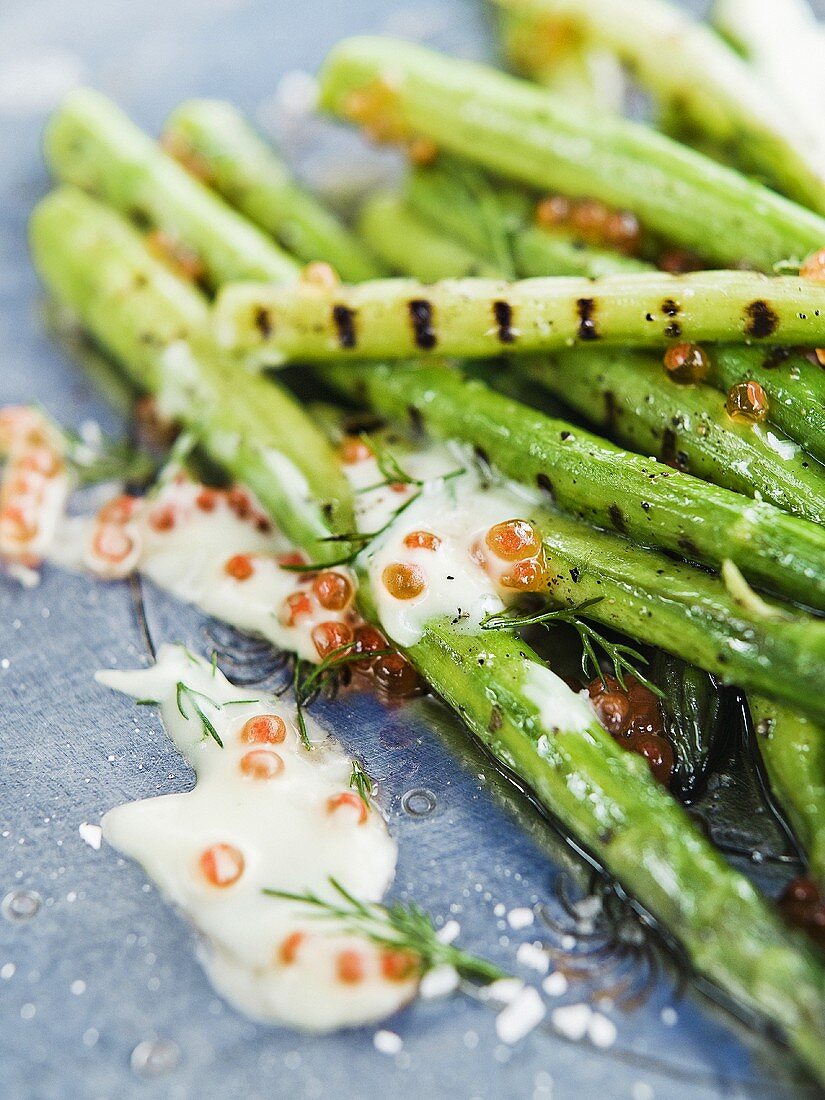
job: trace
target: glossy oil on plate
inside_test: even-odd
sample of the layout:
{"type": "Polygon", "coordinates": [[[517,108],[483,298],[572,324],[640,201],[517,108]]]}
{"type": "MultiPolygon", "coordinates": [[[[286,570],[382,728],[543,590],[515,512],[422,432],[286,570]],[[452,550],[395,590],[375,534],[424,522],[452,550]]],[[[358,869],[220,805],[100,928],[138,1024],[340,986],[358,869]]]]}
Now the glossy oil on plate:
{"type": "MultiPolygon", "coordinates": [[[[708,999],[616,893],[601,885],[522,794],[493,768],[440,706],[430,699],[390,710],[365,694],[348,693],[316,705],[317,718],[368,763],[401,855],[392,897],[417,899],[440,922],[458,921],[463,945],[540,988],[543,974],[516,959],[520,944],[542,943],[560,974],[544,994],[548,1014],[540,1026],[514,1046],[497,1038],[495,1008],[467,992],[446,1001],[418,1002],[383,1025],[397,1040],[367,1028],[316,1038],[250,1023],[217,998],[197,962],[194,933],[148,884],[140,867],[88,842],[104,811],[124,801],[189,788],[193,778],[165,736],[156,715],[93,683],[99,667],[140,667],[161,642],[179,640],[205,653],[215,649],[230,679],[272,685],[282,673],[269,649],[187,610],[147,583],[100,583],[47,568],[36,590],[0,578],[0,893],[0,1095],[5,1100],[123,1100],[134,1097],[335,1097],[573,1098],[794,1097],[817,1094],[797,1078],[778,1049],[708,999]],[[600,1013],[588,1039],[573,1040],[574,1022],[589,1010],[554,1013],[570,1005],[589,1005],[600,1013]]],[[[397,168],[391,157],[364,154],[358,142],[306,117],[309,78],[330,45],[348,33],[382,31],[425,41],[469,57],[490,52],[482,4],[469,1],[243,0],[8,0],[0,13],[0,403],[39,401],[71,427],[92,419],[116,433],[119,418],[47,329],[25,245],[25,218],[47,185],[38,146],[43,118],[65,90],[81,81],[101,88],[153,133],[180,100],[199,94],[230,98],[278,141],[309,182],[342,204],[397,168]]],[[[738,860],[772,894],[794,871],[782,840],[766,821],[759,866],[738,860]]]]}

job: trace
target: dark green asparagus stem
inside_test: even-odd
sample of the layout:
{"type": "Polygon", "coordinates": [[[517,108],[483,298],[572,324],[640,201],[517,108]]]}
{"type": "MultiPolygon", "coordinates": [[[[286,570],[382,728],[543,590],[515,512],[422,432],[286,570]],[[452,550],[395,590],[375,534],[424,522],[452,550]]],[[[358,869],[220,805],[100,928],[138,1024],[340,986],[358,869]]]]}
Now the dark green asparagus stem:
{"type": "Polygon", "coordinates": [[[473,62],[444,57],[416,45],[387,38],[353,38],[338,44],[328,57],[321,75],[322,104],[337,115],[368,125],[378,111],[390,117],[396,131],[426,135],[440,147],[502,175],[542,190],[594,197],[616,207],[634,210],[647,228],[722,265],[744,263],[769,272],[778,261],[801,257],[820,248],[825,240],[825,220],[736,173],[640,125],[624,120],[582,112],[558,96],[473,62]]]}
{"type": "Polygon", "coordinates": [[[204,180],[255,224],[273,236],[283,247],[303,261],[323,260],[329,262],[344,281],[355,282],[378,277],[383,270],[371,252],[312,196],[297,185],[283,162],[272,148],[255,133],[240,113],[230,103],[213,100],[191,100],[180,106],[165,124],[162,141],[170,153],[202,174],[204,180]]]}
{"type": "Polygon", "coordinates": [[[825,532],[820,527],[784,513],[768,503],[752,501],[641,456],[625,452],[568,423],[549,418],[451,370],[437,367],[363,366],[357,370],[347,364],[324,368],[324,377],[347,392],[354,393],[381,414],[399,420],[413,419],[436,437],[459,439],[478,449],[507,476],[546,490],[560,508],[598,526],[612,529],[640,543],[656,546],[717,568],[728,558],[755,584],[821,611],[825,609],[825,532]]]}
{"type": "Polygon", "coordinates": [[[614,440],[645,456],[654,455],[666,464],[749,497],[756,496],[796,515],[820,524],[825,523],[825,468],[775,428],[763,423],[736,422],[727,414],[725,395],[707,385],[679,385],[668,377],[660,358],[638,352],[601,349],[577,349],[534,362],[529,374],[536,384],[546,387],[614,440]]]}
{"type": "Polygon", "coordinates": [[[61,179],[97,195],[141,226],[147,222],[165,232],[173,242],[184,242],[205,264],[213,285],[257,273],[256,277],[277,281],[295,278],[299,266],[270,239],[220,200],[165,153],[105,97],[87,88],[70,93],[49,120],[43,140],[48,167],[61,179]]]}

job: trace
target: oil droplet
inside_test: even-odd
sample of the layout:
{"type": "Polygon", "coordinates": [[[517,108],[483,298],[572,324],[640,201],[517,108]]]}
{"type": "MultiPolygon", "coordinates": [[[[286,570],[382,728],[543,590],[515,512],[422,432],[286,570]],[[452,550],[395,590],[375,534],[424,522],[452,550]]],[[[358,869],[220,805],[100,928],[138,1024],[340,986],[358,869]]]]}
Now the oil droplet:
{"type": "Polygon", "coordinates": [[[12,922],[21,922],[29,920],[36,916],[42,904],[42,900],[39,894],[30,890],[16,890],[7,894],[0,904],[0,910],[5,918],[12,922]]]}
{"type": "Polygon", "coordinates": [[[180,1059],[180,1049],[172,1040],[161,1039],[141,1041],[134,1049],[130,1057],[130,1065],[133,1071],[138,1075],[145,1078],[152,1078],[161,1076],[173,1070],[178,1066],[180,1059]]]}
{"type": "Polygon", "coordinates": [[[401,804],[403,809],[412,816],[419,817],[427,816],[435,809],[437,802],[435,794],[431,790],[424,788],[418,788],[407,791],[402,797],[401,804]]]}

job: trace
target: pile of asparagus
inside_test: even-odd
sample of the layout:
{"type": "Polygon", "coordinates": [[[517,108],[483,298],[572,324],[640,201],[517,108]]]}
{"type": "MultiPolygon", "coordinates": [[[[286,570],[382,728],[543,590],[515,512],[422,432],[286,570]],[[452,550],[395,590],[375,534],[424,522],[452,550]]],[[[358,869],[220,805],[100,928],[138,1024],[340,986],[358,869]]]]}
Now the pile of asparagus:
{"type": "MultiPolygon", "coordinates": [[[[359,601],[365,618],[377,615],[355,529],[353,498],[329,438],[285,386],[252,368],[298,361],[336,391],[397,426],[470,445],[498,474],[543,490],[545,503],[529,517],[540,532],[553,584],[540,596],[549,608],[568,608],[748,692],[769,777],[807,853],[812,876],[825,885],[825,703],[819,690],[825,659],[825,391],[821,366],[795,346],[825,347],[825,291],[808,256],[825,246],[825,182],[812,143],[799,139],[751,69],[723,40],[656,0],[498,0],[507,11],[505,42],[531,40],[529,72],[552,89],[390,39],[353,39],[336,47],[321,73],[321,103],[327,110],[409,150],[414,160],[403,194],[371,196],[352,231],[295,183],[278,157],[226,103],[188,102],[171,117],[158,146],[96,92],[72,93],[47,125],[45,156],[61,186],[39,204],[30,221],[33,259],[48,290],[68,307],[142,392],[152,393],[231,475],[249,486],[311,563],[351,559],[361,578],[359,601]],[[663,126],[688,130],[704,153],[618,115],[591,78],[619,57],[659,96],[663,126]],[[610,230],[597,246],[572,225],[582,197],[610,230]],[[616,442],[540,409],[549,391],[616,442]],[[697,255],[696,272],[675,276],[655,267],[674,248],[697,255]],[[286,456],[302,477],[284,483],[273,474],[272,451],[286,456]],[[742,168],[756,170],[791,199],[741,174],[730,162],[733,133],[742,168]]],[[[557,728],[529,688],[539,656],[513,632],[462,628],[439,617],[407,652],[424,677],[495,756],[525,781],[555,816],[685,948],[696,968],[742,1004],[774,1022],[812,1072],[823,1080],[825,969],[818,954],[702,836],[678,801],[593,718],[584,729],[557,728]]]]}

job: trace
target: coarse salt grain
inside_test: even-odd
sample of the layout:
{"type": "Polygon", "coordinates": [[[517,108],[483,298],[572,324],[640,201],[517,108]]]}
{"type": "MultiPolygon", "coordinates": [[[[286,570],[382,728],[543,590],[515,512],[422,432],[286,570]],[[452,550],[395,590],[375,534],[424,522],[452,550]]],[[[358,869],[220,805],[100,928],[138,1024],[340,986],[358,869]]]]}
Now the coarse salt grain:
{"type": "Polygon", "coordinates": [[[537,990],[529,985],[497,1015],[495,1025],[497,1037],[504,1043],[513,1044],[522,1039],[540,1023],[546,1014],[546,1008],[537,990]]]}
{"type": "Polygon", "coordinates": [[[512,929],[517,930],[527,927],[533,924],[534,920],[534,914],[531,908],[518,908],[510,911],[507,916],[508,923],[512,929]]]}
{"type": "Polygon", "coordinates": [[[448,920],[436,934],[439,941],[444,944],[450,944],[454,942],[460,933],[461,927],[457,921],[453,920],[448,920]]]}
{"type": "Polygon", "coordinates": [[[437,999],[450,995],[459,985],[459,975],[455,968],[448,964],[442,964],[427,972],[420,981],[419,994],[421,998],[426,1000],[437,999]]]}
{"type": "Polygon", "coordinates": [[[551,1021],[555,1029],[565,1037],[573,1041],[578,1041],[584,1038],[587,1033],[592,1015],[592,1009],[586,1003],[578,1003],[557,1008],[552,1012],[551,1021]]]}
{"type": "Polygon", "coordinates": [[[373,1043],[376,1049],[383,1054],[392,1055],[396,1054],[402,1050],[403,1046],[403,1041],[399,1035],[391,1031],[382,1029],[375,1033],[373,1039],[373,1043]]]}
{"type": "Polygon", "coordinates": [[[549,968],[549,957],[540,944],[528,942],[520,945],[517,951],[516,957],[517,961],[520,965],[528,967],[546,975],[549,968]]]}
{"type": "Polygon", "coordinates": [[[78,831],[83,841],[95,850],[99,850],[102,843],[102,829],[100,825],[92,824],[84,822],[80,824],[78,831]]]}
{"type": "Polygon", "coordinates": [[[555,971],[547,976],[542,983],[542,987],[544,991],[548,996],[557,997],[563,996],[567,991],[569,986],[568,978],[560,971],[555,971]]]}
{"type": "Polygon", "coordinates": [[[495,981],[481,990],[482,996],[486,999],[496,1000],[504,1004],[510,1003],[520,994],[524,987],[525,983],[519,979],[515,978],[503,978],[495,981]]]}
{"type": "Polygon", "coordinates": [[[598,1012],[594,1012],[588,1024],[587,1033],[589,1039],[595,1046],[601,1049],[607,1049],[615,1043],[617,1032],[615,1024],[609,1018],[598,1012]]]}

